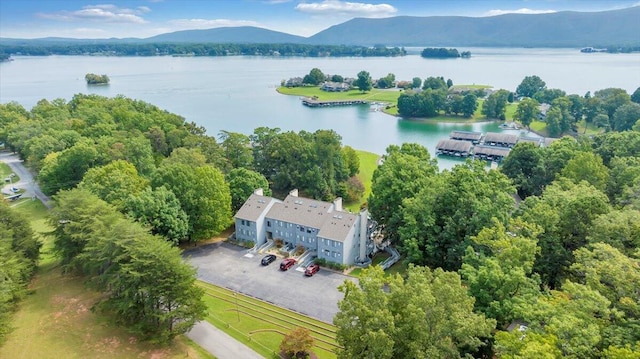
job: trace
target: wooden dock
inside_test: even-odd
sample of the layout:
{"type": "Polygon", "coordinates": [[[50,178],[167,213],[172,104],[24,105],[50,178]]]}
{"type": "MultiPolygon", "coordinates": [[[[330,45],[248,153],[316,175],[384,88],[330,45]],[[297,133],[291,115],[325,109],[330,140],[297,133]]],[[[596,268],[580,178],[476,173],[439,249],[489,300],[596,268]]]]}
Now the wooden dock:
{"type": "Polygon", "coordinates": [[[368,104],[368,101],[364,100],[339,100],[321,101],[316,98],[303,97],[302,100],[303,105],[310,107],[327,107],[342,106],[357,105],[364,104],[368,104]]]}

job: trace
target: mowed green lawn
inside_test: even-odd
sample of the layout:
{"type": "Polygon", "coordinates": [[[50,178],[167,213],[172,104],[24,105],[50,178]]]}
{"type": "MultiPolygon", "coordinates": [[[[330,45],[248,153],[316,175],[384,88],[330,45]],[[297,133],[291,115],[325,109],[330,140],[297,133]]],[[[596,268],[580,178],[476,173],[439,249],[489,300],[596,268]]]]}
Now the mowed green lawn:
{"type": "Polygon", "coordinates": [[[206,319],[212,324],[267,358],[279,358],[279,346],[285,334],[297,327],[303,327],[309,330],[314,340],[314,346],[312,350],[320,359],[332,359],[336,357],[334,351],[337,347],[336,338],[336,328],[331,324],[316,320],[312,318],[268,303],[254,298],[203,282],[197,282],[205,291],[205,301],[209,309],[209,313],[206,319]]]}
{"type": "Polygon", "coordinates": [[[21,303],[13,318],[13,330],[8,336],[6,341],[0,348],[0,358],[22,359],[41,358],[147,358],[167,359],[188,358],[214,358],[185,337],[180,337],[170,346],[160,346],[140,341],[135,337],[90,310],[101,294],[87,289],[84,285],[83,278],[67,274],[62,274],[57,259],[51,254],[52,244],[51,237],[41,235],[51,230],[45,219],[47,211],[41,202],[28,199],[15,204],[15,210],[22,212],[22,218],[29,219],[35,232],[40,234],[43,245],[39,270],[29,287],[30,293],[21,303]]]}
{"type": "Polygon", "coordinates": [[[360,161],[360,169],[357,177],[363,184],[365,191],[360,201],[348,203],[345,203],[345,208],[353,212],[359,212],[361,207],[366,203],[371,193],[371,188],[373,172],[378,166],[378,162],[380,155],[373,153],[364,151],[356,150],[360,161]]]}
{"type": "Polygon", "coordinates": [[[372,89],[367,92],[362,92],[358,90],[352,90],[344,92],[329,92],[321,90],[318,86],[307,86],[303,87],[296,87],[290,88],[284,87],[280,87],[276,90],[282,94],[299,96],[304,97],[310,97],[317,96],[318,100],[322,101],[339,100],[366,100],[376,102],[383,102],[393,104],[395,105],[402,91],[398,89],[372,89]]]}

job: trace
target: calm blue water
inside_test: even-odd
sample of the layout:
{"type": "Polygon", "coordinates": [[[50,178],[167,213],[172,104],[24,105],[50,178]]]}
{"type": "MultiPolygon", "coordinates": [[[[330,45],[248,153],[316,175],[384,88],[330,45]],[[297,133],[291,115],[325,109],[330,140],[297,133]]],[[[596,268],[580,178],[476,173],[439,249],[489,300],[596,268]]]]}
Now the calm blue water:
{"type": "MultiPolygon", "coordinates": [[[[398,80],[410,80],[414,77],[442,76],[453,79],[454,84],[486,84],[513,91],[526,75],[538,75],[551,87],[582,95],[587,92],[609,87],[620,87],[631,93],[640,85],[640,54],[582,54],[576,49],[472,49],[473,58],[445,60],[424,59],[417,55],[394,58],[284,58],[250,57],[102,57],[80,56],[16,57],[14,61],[0,64],[0,104],[15,100],[29,109],[41,99],[70,98],[77,93],[92,93],[108,96],[122,95],[149,102],[205,127],[209,135],[216,135],[222,130],[251,134],[259,126],[278,127],[285,131],[333,129],[343,137],[343,144],[382,155],[388,145],[415,142],[425,145],[434,154],[437,140],[447,137],[451,130],[500,131],[496,123],[456,124],[432,124],[395,118],[362,106],[334,108],[308,108],[302,105],[297,97],[280,95],[275,90],[282,80],[307,74],[315,66],[325,73],[354,77],[359,71],[366,70],[376,79],[393,72],[398,80]],[[83,76],[89,72],[109,75],[111,85],[87,87],[83,76]]],[[[440,159],[441,167],[451,167],[455,160],[440,159]]]]}

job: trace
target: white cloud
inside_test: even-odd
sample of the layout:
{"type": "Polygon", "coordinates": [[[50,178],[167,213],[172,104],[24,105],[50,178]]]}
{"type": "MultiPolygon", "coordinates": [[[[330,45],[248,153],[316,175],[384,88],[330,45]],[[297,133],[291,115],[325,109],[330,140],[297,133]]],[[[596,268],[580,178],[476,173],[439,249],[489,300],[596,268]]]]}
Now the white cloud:
{"type": "Polygon", "coordinates": [[[539,10],[524,8],[520,8],[522,9],[510,10],[503,10],[499,9],[491,10],[487,11],[483,16],[494,16],[508,14],[543,14],[554,13],[558,11],[552,10],[539,10]]]}
{"type": "Polygon", "coordinates": [[[79,10],[73,11],[61,11],[53,13],[38,13],[37,15],[42,18],[63,21],[81,21],[83,20],[95,22],[116,23],[130,23],[143,24],[148,22],[138,15],[152,10],[144,5],[135,9],[125,8],[120,8],[111,4],[100,4],[98,5],[88,5],[79,10]]]}
{"type": "Polygon", "coordinates": [[[396,7],[386,4],[375,4],[348,2],[345,2],[337,0],[323,0],[325,1],[314,3],[300,3],[294,8],[298,11],[315,15],[343,16],[362,17],[376,18],[393,16],[397,11],[396,7]]]}
{"type": "Polygon", "coordinates": [[[220,27],[229,27],[252,26],[260,27],[261,26],[258,22],[249,20],[241,20],[219,19],[177,19],[169,21],[169,22],[174,30],[173,31],[179,30],[196,29],[204,29],[220,27]]]}

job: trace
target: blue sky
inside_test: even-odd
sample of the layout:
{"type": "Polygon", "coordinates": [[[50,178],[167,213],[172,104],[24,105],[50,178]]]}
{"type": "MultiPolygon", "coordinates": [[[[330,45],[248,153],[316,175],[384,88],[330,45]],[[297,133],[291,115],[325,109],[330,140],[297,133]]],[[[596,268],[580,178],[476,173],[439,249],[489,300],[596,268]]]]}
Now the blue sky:
{"type": "Polygon", "coordinates": [[[115,38],[132,37],[143,38],[172,31],[232,26],[255,26],[302,36],[310,36],[331,26],[356,17],[380,18],[405,15],[416,16],[434,16],[451,15],[476,17],[497,15],[510,12],[529,13],[539,13],[559,11],[598,11],[618,9],[640,5],[640,0],[415,0],[183,0],[0,0],[0,37],[22,38],[59,37],[88,38],[115,38]]]}

